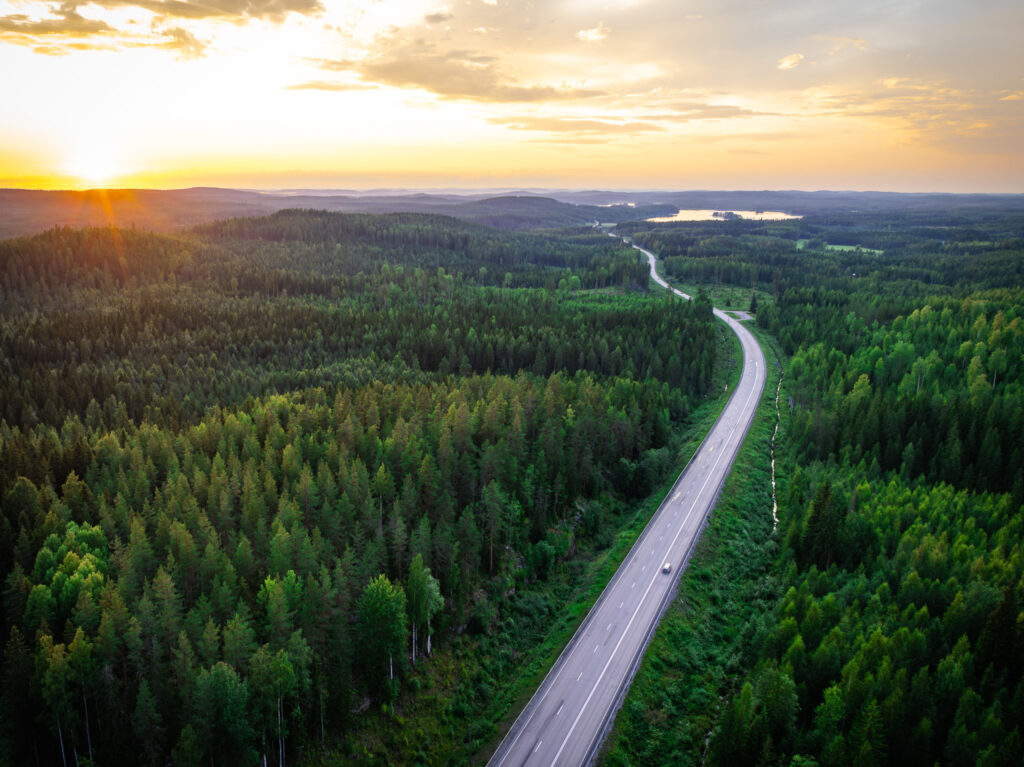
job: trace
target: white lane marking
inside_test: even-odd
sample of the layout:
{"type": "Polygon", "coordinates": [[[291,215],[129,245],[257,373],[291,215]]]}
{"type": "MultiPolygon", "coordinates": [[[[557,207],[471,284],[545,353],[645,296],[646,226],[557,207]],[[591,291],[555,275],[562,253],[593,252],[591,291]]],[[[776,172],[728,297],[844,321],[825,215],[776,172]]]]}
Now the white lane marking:
{"type": "Polygon", "coordinates": [[[595,645],[593,652],[596,653],[599,647],[599,645],[595,645]]]}
{"type": "Polygon", "coordinates": [[[634,581],[631,587],[631,588],[635,588],[636,584],[634,581]]]}
{"type": "Polygon", "coordinates": [[[623,608],[624,602],[620,602],[619,609],[623,608]]]}
{"type": "MultiPolygon", "coordinates": [[[[589,693],[550,764],[553,767],[557,761],[598,688],[622,643],[629,634],[630,628],[654,585],[659,579],[655,577],[650,582],[644,593],[638,601],[637,606],[606,662],[601,672],[595,681],[589,693]]],[[[696,497],[698,501],[714,475],[722,456],[726,453],[722,451],[711,470],[707,474],[706,479],[696,497]]],[[[672,550],[684,528],[681,526],[674,537],[667,550],[666,555],[672,550]]],[[[747,401],[744,405],[744,411],[749,403],[749,396],[747,401]]]]}
{"type": "MultiPolygon", "coordinates": [[[[512,742],[502,758],[496,767],[500,767],[505,761],[514,748],[519,739],[520,735],[527,729],[533,719],[535,714],[539,707],[539,704],[543,702],[551,688],[550,685],[542,696],[540,701],[538,701],[538,707],[533,710],[528,718],[526,722],[520,730],[518,734],[514,737],[512,742]]],[[[636,610],[630,620],[629,624],[627,624],[627,630],[623,634],[615,648],[612,653],[602,672],[601,676],[602,678],[605,673],[621,642],[628,633],[628,629],[636,615],[636,610]]],[[[647,255],[649,259],[652,263],[652,276],[654,277],[655,281],[664,286],[669,287],[665,281],[661,279],[653,269],[653,265],[654,257],[650,252],[642,249],[637,246],[633,246],[636,247],[647,255]]],[[[750,392],[743,407],[738,412],[742,412],[746,409],[749,404],[750,399],[754,393],[754,388],[752,387],[750,392]]],[[[568,740],[568,734],[565,740],[564,739],[559,750],[555,757],[556,762],[561,753],[564,749],[565,745],[568,740]]],[[[684,298],[689,299],[690,297],[686,294],[681,291],[671,288],[672,292],[684,298]]],[[[570,730],[570,734],[574,729],[583,713],[582,708],[573,724],[570,730]]],[[[596,686],[592,690],[585,703],[584,704],[584,708],[586,707],[595,691],[596,691],[596,686]]],[[[704,488],[702,486],[701,491],[699,491],[696,496],[695,501],[698,500],[704,488]]],[[[582,676],[582,671],[577,678],[579,682],[582,676]]],[[[673,540],[673,546],[678,536],[678,531],[676,536],[673,540]]],[[[715,314],[717,316],[721,313],[716,310],[715,314]]],[[[677,515],[678,511],[674,511],[673,516],[677,515]]],[[[694,507],[692,504],[690,511],[692,511],[694,507]]],[[[641,599],[640,604],[643,604],[643,599],[641,599]]],[[[608,236],[614,236],[610,232],[608,236]]],[[[702,456],[701,463],[704,462],[703,458],[702,456]]],[[[725,453],[723,451],[720,455],[725,453]]],[[[712,472],[713,474],[714,469],[713,467],[712,472]]],[[[635,589],[635,582],[633,586],[635,589]]],[[[639,611],[639,604],[637,609],[639,611]]],[[[748,338],[743,340],[749,340],[748,338]]],[[[725,424],[723,421],[723,427],[725,424]]],[[[733,429],[734,434],[735,429],[733,429]]],[[[648,586],[648,591],[650,588],[648,586]]],[[[717,467],[717,461],[716,464],[717,467]]],[[[706,487],[706,481],[705,484],[706,487]]]]}
{"type": "Polygon", "coordinates": [[[555,716],[557,716],[560,714],[564,707],[564,704],[561,704],[556,712],[555,716]]]}
{"type": "Polygon", "coordinates": [[[540,747],[542,743],[542,740],[538,740],[538,741],[533,751],[535,754],[537,751],[540,747]]]}

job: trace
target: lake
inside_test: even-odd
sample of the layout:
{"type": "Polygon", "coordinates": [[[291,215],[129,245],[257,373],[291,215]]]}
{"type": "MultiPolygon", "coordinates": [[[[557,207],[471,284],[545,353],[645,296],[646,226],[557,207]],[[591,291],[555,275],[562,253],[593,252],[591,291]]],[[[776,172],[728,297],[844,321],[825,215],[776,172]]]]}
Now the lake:
{"type": "Polygon", "coordinates": [[[646,219],[646,221],[659,223],[666,222],[726,220],[732,217],[737,217],[749,220],[776,221],[799,219],[803,216],[788,214],[783,212],[775,211],[732,210],[726,211],[705,209],[680,209],[675,215],[666,217],[654,217],[646,219]]]}

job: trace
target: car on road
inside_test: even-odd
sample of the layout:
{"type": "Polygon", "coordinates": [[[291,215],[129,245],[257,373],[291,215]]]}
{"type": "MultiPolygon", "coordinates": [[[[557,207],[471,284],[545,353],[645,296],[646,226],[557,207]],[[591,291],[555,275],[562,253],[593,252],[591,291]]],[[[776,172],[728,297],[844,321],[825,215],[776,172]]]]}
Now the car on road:
{"type": "Polygon", "coordinates": [[[666,574],[667,574],[671,573],[672,567],[671,563],[670,562],[666,562],[663,566],[662,568],[662,572],[666,574]]]}

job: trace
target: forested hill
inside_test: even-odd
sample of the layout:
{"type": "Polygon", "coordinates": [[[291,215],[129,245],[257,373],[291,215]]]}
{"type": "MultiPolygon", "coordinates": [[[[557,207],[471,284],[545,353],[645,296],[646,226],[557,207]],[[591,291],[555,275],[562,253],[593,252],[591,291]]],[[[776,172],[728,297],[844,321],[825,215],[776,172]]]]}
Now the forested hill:
{"type": "Polygon", "coordinates": [[[591,228],[578,229],[574,234],[509,233],[443,216],[403,213],[380,215],[341,215],[321,210],[284,210],[267,217],[231,219],[197,227],[196,234],[241,253],[249,253],[251,241],[293,244],[277,251],[279,257],[312,264],[316,273],[331,274],[340,272],[354,274],[378,263],[426,268],[442,267],[448,271],[466,274],[480,284],[526,286],[554,285],[571,270],[589,287],[644,286],[647,275],[640,260],[623,258],[622,246],[610,241],[602,243],[591,228]],[[309,250],[294,247],[297,243],[309,250]]]}
{"type": "Polygon", "coordinates": [[[99,189],[80,191],[51,191],[0,189],[0,237],[35,234],[56,226],[112,226],[165,232],[185,230],[199,222],[209,222],[230,217],[266,215],[283,209],[304,208],[350,213],[379,214],[402,212],[451,216],[465,221],[511,230],[554,229],[587,224],[598,218],[602,221],[621,221],[675,213],[675,207],[655,200],[636,205],[624,201],[611,205],[593,205],[559,201],[543,194],[433,193],[395,193],[362,194],[351,191],[319,192],[311,190],[287,193],[264,192],[211,188],[196,188],[175,190],[99,189]]]}
{"type": "Polygon", "coordinates": [[[515,673],[512,659],[542,639],[576,572],[572,564],[613,542],[622,509],[665,479],[674,466],[678,428],[710,386],[716,356],[710,305],[648,296],[646,270],[634,252],[589,229],[549,236],[510,235],[445,218],[403,215],[376,217],[294,211],[207,226],[176,236],[112,229],[60,230],[0,243],[0,565],[3,577],[3,670],[0,761],[58,763],[62,755],[108,764],[254,764],[262,753],[294,759],[327,748],[346,755],[384,734],[363,732],[368,715],[399,699],[415,706],[420,686],[437,725],[433,739],[413,745],[395,729],[389,760],[448,759],[500,674],[515,673]],[[417,672],[429,636],[436,647],[479,642],[465,677],[446,671],[443,693],[417,672]]]}

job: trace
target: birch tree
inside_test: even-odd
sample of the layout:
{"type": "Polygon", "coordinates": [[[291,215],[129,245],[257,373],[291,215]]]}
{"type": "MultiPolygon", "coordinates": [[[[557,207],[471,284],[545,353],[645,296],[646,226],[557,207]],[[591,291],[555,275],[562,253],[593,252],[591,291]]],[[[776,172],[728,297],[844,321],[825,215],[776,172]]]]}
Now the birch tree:
{"type": "Polygon", "coordinates": [[[358,621],[357,634],[367,681],[372,691],[379,693],[383,690],[385,682],[394,679],[393,656],[400,653],[405,640],[407,618],[406,611],[406,593],[400,584],[394,584],[382,573],[367,584],[362,593],[357,608],[358,621]]]}
{"type": "Polygon", "coordinates": [[[443,599],[441,595],[439,581],[431,575],[429,568],[424,566],[422,555],[416,554],[412,560],[406,586],[412,645],[412,660],[415,665],[417,654],[419,628],[426,623],[428,630],[428,639],[427,654],[430,652],[429,624],[431,619],[443,606],[443,599]]]}

